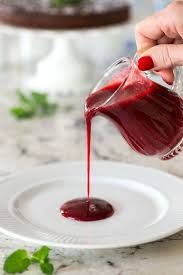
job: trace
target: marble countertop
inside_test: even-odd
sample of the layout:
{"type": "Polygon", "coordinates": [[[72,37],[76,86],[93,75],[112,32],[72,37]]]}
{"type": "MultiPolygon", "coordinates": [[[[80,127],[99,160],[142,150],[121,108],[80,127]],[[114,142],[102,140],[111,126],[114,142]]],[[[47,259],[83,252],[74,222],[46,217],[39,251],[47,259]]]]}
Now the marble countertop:
{"type": "MultiPolygon", "coordinates": [[[[83,116],[83,99],[78,97],[74,98],[60,97],[61,109],[59,113],[53,117],[41,119],[33,119],[19,122],[13,119],[8,112],[8,104],[2,104],[0,111],[0,178],[18,171],[22,171],[25,168],[68,160],[85,160],[85,128],[83,116]]],[[[183,275],[183,231],[166,239],[148,244],[130,248],[124,248],[105,250],[79,250],[69,249],[53,250],[51,256],[54,262],[56,271],[55,274],[70,275],[94,275],[98,274],[113,275],[183,275]]],[[[183,178],[183,153],[174,159],[169,161],[162,161],[155,159],[140,156],[130,150],[109,122],[101,118],[97,118],[93,126],[92,154],[94,159],[99,159],[120,161],[154,167],[168,172],[183,178]]],[[[31,244],[24,243],[0,234],[0,274],[3,274],[2,268],[5,255],[16,249],[25,247],[32,251],[31,244]]],[[[25,274],[29,275],[34,274],[41,274],[36,267],[32,267],[25,274]]],[[[12,94],[9,98],[11,102],[12,94]]]]}

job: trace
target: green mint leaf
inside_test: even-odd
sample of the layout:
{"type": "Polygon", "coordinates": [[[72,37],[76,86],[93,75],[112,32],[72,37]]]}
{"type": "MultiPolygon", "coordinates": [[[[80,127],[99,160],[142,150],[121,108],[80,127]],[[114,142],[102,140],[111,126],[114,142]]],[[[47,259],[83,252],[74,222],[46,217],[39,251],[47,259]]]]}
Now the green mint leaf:
{"type": "Polygon", "coordinates": [[[50,103],[48,100],[48,95],[44,93],[41,94],[37,92],[32,92],[31,96],[36,105],[37,103],[37,114],[42,115],[50,115],[54,114],[57,110],[58,108],[58,104],[56,103],[50,103]]]}
{"type": "Polygon", "coordinates": [[[17,250],[6,258],[3,269],[4,269],[5,272],[13,274],[18,273],[22,273],[27,270],[31,263],[31,262],[29,258],[28,254],[26,250],[17,250]]]}
{"type": "Polygon", "coordinates": [[[42,108],[42,113],[46,115],[52,115],[56,112],[58,108],[58,104],[54,103],[50,103],[46,105],[42,108]]]}
{"type": "Polygon", "coordinates": [[[52,263],[49,262],[49,260],[45,262],[40,264],[40,268],[43,273],[45,274],[52,275],[54,271],[54,267],[52,263]]]}
{"type": "Polygon", "coordinates": [[[32,100],[33,100],[35,104],[40,105],[44,105],[48,103],[48,95],[45,93],[39,93],[35,91],[34,90],[31,94],[32,100]]]}
{"type": "Polygon", "coordinates": [[[30,105],[30,101],[29,97],[21,92],[21,90],[17,90],[17,95],[19,99],[20,103],[28,105],[30,105]]]}
{"type": "Polygon", "coordinates": [[[31,260],[34,262],[44,263],[45,261],[48,257],[50,249],[46,246],[41,247],[39,250],[38,250],[33,253],[31,260]]]}
{"type": "Polygon", "coordinates": [[[53,5],[57,7],[61,7],[68,4],[73,4],[71,5],[75,4],[78,4],[82,2],[84,0],[53,0],[53,5]]]}
{"type": "Polygon", "coordinates": [[[20,106],[16,106],[10,109],[11,114],[16,118],[19,119],[23,119],[30,118],[36,116],[45,116],[52,115],[56,112],[58,108],[58,104],[57,103],[49,102],[48,95],[47,93],[40,93],[36,91],[32,91],[30,95],[28,96],[20,91],[17,91],[18,98],[20,102],[20,106]]]}
{"type": "Polygon", "coordinates": [[[16,106],[18,107],[14,107],[10,109],[11,114],[16,118],[18,119],[22,119],[29,118],[33,117],[34,113],[35,113],[34,110],[28,109],[22,108],[24,107],[20,107],[16,106]]]}

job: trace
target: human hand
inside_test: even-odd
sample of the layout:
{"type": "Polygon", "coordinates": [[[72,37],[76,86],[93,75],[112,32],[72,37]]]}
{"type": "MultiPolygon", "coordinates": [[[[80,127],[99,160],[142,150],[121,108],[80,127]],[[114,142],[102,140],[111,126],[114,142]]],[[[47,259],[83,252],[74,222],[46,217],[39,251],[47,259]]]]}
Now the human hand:
{"type": "Polygon", "coordinates": [[[183,65],[183,1],[175,1],[170,4],[164,9],[157,13],[149,17],[137,24],[136,29],[136,40],[138,51],[140,58],[138,63],[141,70],[147,70],[152,69],[162,76],[162,77],[167,83],[172,84],[174,79],[173,70],[175,66],[183,65]]]}

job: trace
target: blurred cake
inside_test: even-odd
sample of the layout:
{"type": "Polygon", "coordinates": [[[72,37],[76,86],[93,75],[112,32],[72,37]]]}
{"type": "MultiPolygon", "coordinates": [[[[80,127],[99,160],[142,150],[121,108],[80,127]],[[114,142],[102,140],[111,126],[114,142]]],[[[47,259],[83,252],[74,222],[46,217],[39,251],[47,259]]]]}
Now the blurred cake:
{"type": "Polygon", "coordinates": [[[91,28],[111,25],[120,23],[125,22],[129,19],[130,15],[130,6],[127,1],[119,0],[57,0],[0,0],[0,23],[16,26],[30,28],[59,30],[60,29],[68,29],[91,28]],[[71,4],[66,4],[69,2],[74,2],[71,4]]]}

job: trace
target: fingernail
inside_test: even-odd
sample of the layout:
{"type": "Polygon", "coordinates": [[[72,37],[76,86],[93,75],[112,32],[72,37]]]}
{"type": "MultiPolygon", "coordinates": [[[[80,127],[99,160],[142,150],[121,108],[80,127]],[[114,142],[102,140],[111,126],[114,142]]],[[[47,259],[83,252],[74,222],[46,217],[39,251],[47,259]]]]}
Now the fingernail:
{"type": "Polygon", "coordinates": [[[154,63],[151,57],[149,56],[144,56],[140,58],[139,58],[138,62],[138,66],[139,70],[144,71],[152,69],[154,67],[154,63]]]}

